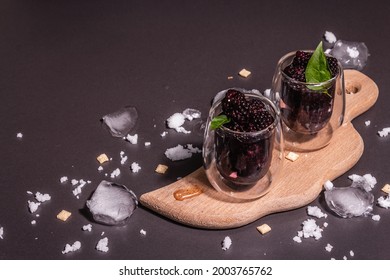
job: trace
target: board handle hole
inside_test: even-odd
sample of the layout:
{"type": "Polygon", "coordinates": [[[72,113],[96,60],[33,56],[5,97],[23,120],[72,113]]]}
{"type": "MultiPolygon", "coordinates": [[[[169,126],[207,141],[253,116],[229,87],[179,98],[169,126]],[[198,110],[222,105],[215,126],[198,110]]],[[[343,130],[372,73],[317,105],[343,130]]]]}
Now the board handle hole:
{"type": "Polygon", "coordinates": [[[361,85],[360,83],[354,81],[352,82],[346,82],[345,89],[347,94],[356,94],[360,91],[362,86],[361,85]]]}

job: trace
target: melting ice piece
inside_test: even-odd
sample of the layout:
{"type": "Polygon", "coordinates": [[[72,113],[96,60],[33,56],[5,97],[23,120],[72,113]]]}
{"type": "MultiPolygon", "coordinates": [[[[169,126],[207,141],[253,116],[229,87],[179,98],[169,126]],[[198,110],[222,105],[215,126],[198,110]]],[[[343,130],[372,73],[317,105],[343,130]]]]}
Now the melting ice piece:
{"type": "Polygon", "coordinates": [[[136,196],[133,192],[122,185],[119,185],[103,180],[96,189],[90,200],[87,201],[86,204],[90,211],[95,221],[101,223],[111,225],[122,225],[126,223],[138,205],[138,201],[136,196]]]}
{"type": "Polygon", "coordinates": [[[351,186],[347,187],[339,188],[333,188],[330,190],[325,191],[325,198],[326,202],[330,209],[338,215],[344,218],[350,218],[356,216],[360,216],[365,215],[372,211],[373,207],[374,198],[373,194],[365,190],[363,184],[359,182],[358,183],[354,182],[351,186]]]}
{"type": "Polygon", "coordinates": [[[126,136],[129,131],[134,127],[138,118],[138,113],[135,107],[131,107],[127,106],[115,112],[106,115],[102,117],[103,122],[108,128],[113,137],[122,137],[126,136]]]}
{"type": "Polygon", "coordinates": [[[369,54],[367,46],[362,42],[353,42],[341,40],[338,40],[335,44],[333,48],[330,53],[336,58],[338,59],[344,68],[362,70],[366,64],[369,54]]]}

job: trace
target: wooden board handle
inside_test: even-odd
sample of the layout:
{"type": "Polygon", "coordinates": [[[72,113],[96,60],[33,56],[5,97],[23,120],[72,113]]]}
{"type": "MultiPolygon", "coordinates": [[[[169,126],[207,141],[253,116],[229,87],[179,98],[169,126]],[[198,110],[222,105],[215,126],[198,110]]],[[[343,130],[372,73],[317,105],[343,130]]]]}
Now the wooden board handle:
{"type": "Polygon", "coordinates": [[[373,106],[378,98],[379,90],[377,86],[374,81],[367,76],[358,71],[352,70],[345,70],[344,73],[345,82],[346,98],[346,112],[344,120],[345,123],[350,122],[355,118],[363,113],[373,106]]]}

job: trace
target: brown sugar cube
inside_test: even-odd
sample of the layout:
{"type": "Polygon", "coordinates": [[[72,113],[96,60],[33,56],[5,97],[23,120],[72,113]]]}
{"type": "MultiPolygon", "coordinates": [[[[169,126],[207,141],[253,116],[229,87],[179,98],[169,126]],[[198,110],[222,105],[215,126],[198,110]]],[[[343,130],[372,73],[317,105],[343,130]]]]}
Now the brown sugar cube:
{"type": "Polygon", "coordinates": [[[103,153],[104,154],[99,155],[97,158],[97,159],[100,164],[104,164],[102,163],[109,161],[109,159],[107,155],[103,153]]]}
{"type": "Polygon", "coordinates": [[[286,160],[287,159],[293,162],[297,160],[299,157],[299,155],[293,152],[289,152],[286,156],[286,160]]]}
{"type": "Polygon", "coordinates": [[[162,174],[165,174],[168,168],[168,166],[161,164],[160,164],[156,167],[155,172],[162,174]]]}
{"type": "Polygon", "coordinates": [[[65,222],[71,215],[71,212],[65,211],[67,210],[62,210],[61,212],[57,214],[57,219],[59,219],[65,222]]]}
{"type": "Polygon", "coordinates": [[[251,72],[245,69],[242,69],[239,73],[240,76],[247,78],[251,73],[251,72]]]}
{"type": "Polygon", "coordinates": [[[383,188],[381,190],[386,193],[389,194],[390,194],[390,184],[385,184],[383,188]]]}
{"type": "Polygon", "coordinates": [[[263,235],[271,231],[271,227],[269,225],[265,224],[262,225],[257,227],[257,230],[263,235]]]}

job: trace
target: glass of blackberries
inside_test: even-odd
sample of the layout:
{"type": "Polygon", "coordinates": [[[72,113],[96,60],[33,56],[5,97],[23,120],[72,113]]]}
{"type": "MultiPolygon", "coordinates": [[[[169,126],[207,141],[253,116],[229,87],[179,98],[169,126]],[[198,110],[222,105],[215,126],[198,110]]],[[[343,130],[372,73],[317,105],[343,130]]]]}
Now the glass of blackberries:
{"type": "Polygon", "coordinates": [[[271,100],[266,98],[256,90],[249,90],[233,88],[219,92],[214,99],[210,110],[205,130],[203,150],[204,167],[208,178],[213,187],[217,190],[232,197],[239,199],[256,199],[266,194],[279,175],[283,162],[283,139],[281,131],[279,110],[271,100]]]}
{"type": "Polygon", "coordinates": [[[283,133],[285,138],[286,149],[296,151],[312,151],[320,149],[328,145],[338,127],[340,127],[344,119],[345,107],[344,75],[342,67],[338,60],[330,55],[324,53],[321,42],[315,51],[299,51],[288,53],[279,60],[273,79],[271,93],[272,91],[273,100],[280,110],[281,116],[283,133]]]}

